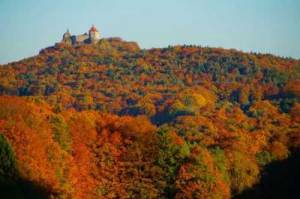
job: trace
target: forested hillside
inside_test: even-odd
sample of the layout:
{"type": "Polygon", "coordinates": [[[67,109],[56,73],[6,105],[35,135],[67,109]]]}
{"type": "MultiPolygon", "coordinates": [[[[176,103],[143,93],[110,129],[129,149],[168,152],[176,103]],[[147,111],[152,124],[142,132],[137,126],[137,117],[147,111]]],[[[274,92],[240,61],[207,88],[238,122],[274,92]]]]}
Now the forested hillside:
{"type": "MultiPolygon", "coordinates": [[[[246,53],[235,50],[194,46],[174,46],[158,49],[142,49],[134,42],[127,42],[118,38],[100,39],[98,44],[72,46],[60,44],[41,50],[39,55],[16,62],[0,66],[0,192],[11,198],[188,198],[217,198],[246,197],[243,193],[257,186],[269,166],[277,162],[286,160],[300,149],[300,60],[278,57],[267,54],[246,53]]],[[[262,194],[265,190],[258,190],[256,197],[266,198],[262,194]]]]}

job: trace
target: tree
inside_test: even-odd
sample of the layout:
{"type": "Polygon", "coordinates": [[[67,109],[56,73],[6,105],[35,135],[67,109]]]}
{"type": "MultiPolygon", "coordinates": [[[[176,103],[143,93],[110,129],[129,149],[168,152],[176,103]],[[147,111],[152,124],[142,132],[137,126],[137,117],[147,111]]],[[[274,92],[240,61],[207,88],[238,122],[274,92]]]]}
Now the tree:
{"type": "Polygon", "coordinates": [[[190,162],[185,164],[180,167],[176,181],[176,193],[175,198],[181,199],[185,198],[189,199],[196,198],[204,198],[202,199],[211,198],[230,198],[230,192],[228,184],[223,180],[217,167],[215,166],[214,161],[211,155],[207,150],[197,146],[191,150],[190,162]]]}
{"type": "Polygon", "coordinates": [[[18,173],[17,168],[16,159],[14,151],[12,147],[6,138],[3,134],[0,134],[0,182],[1,184],[5,182],[7,180],[16,180],[17,176],[18,178],[18,173]]]}
{"type": "Polygon", "coordinates": [[[206,98],[202,95],[201,94],[191,90],[186,90],[182,92],[180,92],[177,96],[177,97],[174,102],[170,108],[170,114],[174,116],[175,117],[181,115],[194,115],[198,113],[200,109],[208,103],[206,98]]]}
{"type": "Polygon", "coordinates": [[[176,134],[176,132],[165,129],[160,129],[158,132],[158,144],[159,150],[157,158],[156,163],[162,170],[164,180],[166,184],[163,187],[165,195],[169,198],[173,198],[176,192],[175,181],[180,167],[186,160],[190,153],[189,147],[181,137],[176,134]]]}

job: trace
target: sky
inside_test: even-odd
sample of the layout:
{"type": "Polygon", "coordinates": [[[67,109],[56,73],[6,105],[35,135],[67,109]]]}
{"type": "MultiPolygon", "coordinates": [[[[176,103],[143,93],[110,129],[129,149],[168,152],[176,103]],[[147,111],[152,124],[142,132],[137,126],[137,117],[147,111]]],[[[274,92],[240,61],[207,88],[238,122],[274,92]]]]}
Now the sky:
{"type": "Polygon", "coordinates": [[[64,32],[68,28],[72,34],[80,34],[88,31],[92,24],[96,25],[100,31],[101,37],[120,37],[125,40],[136,41],[142,48],[163,47],[180,44],[191,44],[214,47],[233,48],[249,52],[271,53],[277,55],[300,59],[300,0],[147,0],[27,0],[0,0],[0,65],[38,54],[40,50],[61,40],[64,32]]]}

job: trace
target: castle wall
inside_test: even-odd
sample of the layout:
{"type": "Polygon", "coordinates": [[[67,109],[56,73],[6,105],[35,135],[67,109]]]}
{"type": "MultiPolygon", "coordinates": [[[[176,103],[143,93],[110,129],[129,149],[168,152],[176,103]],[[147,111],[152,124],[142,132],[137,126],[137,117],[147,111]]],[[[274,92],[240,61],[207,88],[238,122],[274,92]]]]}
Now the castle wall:
{"type": "Polygon", "coordinates": [[[85,43],[89,38],[90,37],[86,34],[81,34],[83,35],[76,35],[72,36],[72,42],[73,44],[80,43],[85,43]]]}

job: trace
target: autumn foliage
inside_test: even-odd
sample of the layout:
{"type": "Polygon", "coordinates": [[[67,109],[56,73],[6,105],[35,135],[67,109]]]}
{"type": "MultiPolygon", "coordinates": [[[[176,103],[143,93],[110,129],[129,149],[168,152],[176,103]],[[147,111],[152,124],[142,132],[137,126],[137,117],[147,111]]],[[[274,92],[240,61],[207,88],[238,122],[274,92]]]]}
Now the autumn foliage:
{"type": "Polygon", "coordinates": [[[271,55],[248,54],[234,50],[229,50],[191,46],[177,46],[160,49],[141,50],[135,42],[126,42],[118,38],[101,39],[96,45],[68,46],[60,44],[42,50],[37,56],[0,67],[0,183],[6,182],[17,189],[24,190],[23,181],[33,183],[32,191],[39,190],[43,196],[53,198],[197,198],[230,198],[254,186],[259,183],[264,167],[272,162],[286,159],[300,147],[300,99],[299,91],[300,61],[291,59],[275,57],[271,55]]]}

